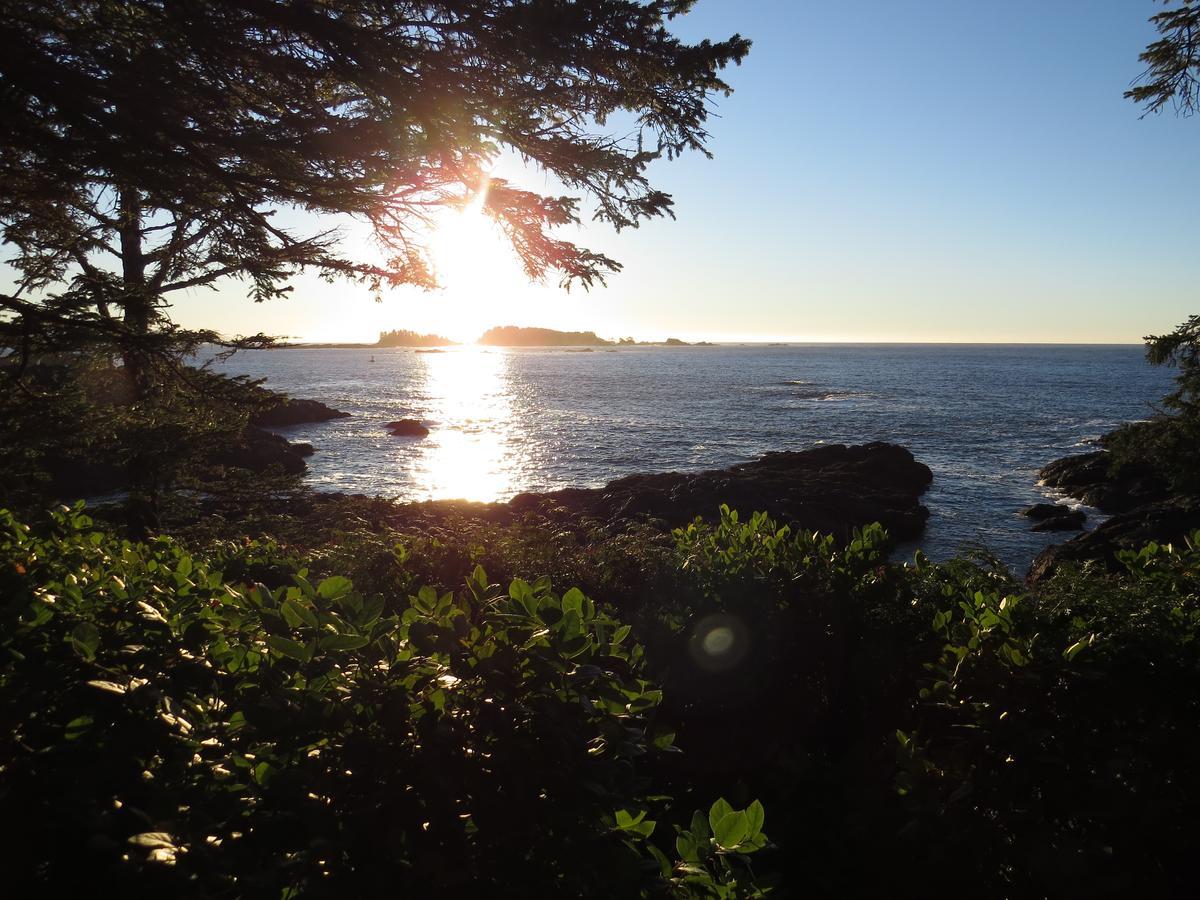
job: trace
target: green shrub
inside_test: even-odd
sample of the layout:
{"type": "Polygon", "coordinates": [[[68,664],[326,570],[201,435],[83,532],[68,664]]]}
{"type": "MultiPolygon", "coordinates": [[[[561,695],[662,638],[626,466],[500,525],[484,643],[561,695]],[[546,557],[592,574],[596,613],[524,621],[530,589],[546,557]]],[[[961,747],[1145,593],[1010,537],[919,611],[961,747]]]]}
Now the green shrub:
{"type": "Polygon", "coordinates": [[[1194,760],[1200,752],[1200,644],[1200,535],[1180,547],[1152,545],[1122,556],[1125,572],[1112,576],[1097,567],[1062,571],[1035,592],[964,591],[933,616],[932,627],[943,643],[939,658],[929,664],[919,696],[919,722],[912,733],[899,732],[899,789],[911,806],[909,829],[923,865],[934,871],[955,871],[987,896],[1086,896],[1176,895],[1186,892],[1200,779],[1194,760]]]}
{"type": "Polygon", "coordinates": [[[134,544],[102,533],[78,508],[54,514],[52,528],[40,534],[0,511],[0,585],[5,599],[0,646],[0,693],[11,732],[0,757],[5,820],[21,825],[4,846],[7,879],[20,890],[47,889],[183,896],[366,896],[411,892],[513,896],[748,896],[755,892],[747,855],[763,847],[761,806],[717,826],[709,838],[691,833],[682,861],[656,819],[673,813],[668,799],[651,790],[640,760],[670,749],[671,737],[651,724],[662,693],[643,676],[642,650],[623,627],[576,588],[557,595],[545,579],[498,589],[478,567],[458,593],[421,588],[404,603],[357,591],[348,577],[330,576],[313,582],[288,559],[269,543],[223,544],[210,556],[188,553],[168,537],[134,544]],[[234,571],[271,573],[277,585],[226,578],[234,571]]]}

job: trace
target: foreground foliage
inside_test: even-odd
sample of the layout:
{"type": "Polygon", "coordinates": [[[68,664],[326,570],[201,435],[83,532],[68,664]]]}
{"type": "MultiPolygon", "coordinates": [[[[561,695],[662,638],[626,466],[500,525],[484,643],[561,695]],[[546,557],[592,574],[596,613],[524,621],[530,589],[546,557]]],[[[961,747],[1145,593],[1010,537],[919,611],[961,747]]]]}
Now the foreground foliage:
{"type": "Polygon", "coordinates": [[[12,732],[2,759],[6,816],[19,811],[25,827],[4,849],[30,883],[86,888],[97,880],[138,892],[151,885],[175,895],[332,896],[425,888],[464,894],[490,884],[494,894],[550,895],[660,894],[742,896],[749,890],[745,857],[764,846],[761,805],[738,813],[722,801],[710,809],[710,829],[681,831],[679,866],[673,864],[675,845],[652,818],[669,811],[666,797],[651,798],[636,760],[671,745],[650,723],[662,694],[642,676],[642,649],[577,589],[556,595],[547,581],[514,581],[504,593],[477,568],[459,593],[423,588],[407,599],[359,594],[344,576],[309,581],[303,568],[292,570],[270,545],[220,545],[204,556],[189,554],[168,538],[137,545],[102,534],[78,509],[59,513],[44,536],[6,516],[0,523],[0,570],[6,602],[0,684],[12,732]],[[224,568],[275,574],[278,584],[225,580],[224,568]]]}
{"type": "Polygon", "coordinates": [[[287,542],[201,538],[130,543],[101,530],[75,508],[34,529],[6,515],[0,533],[0,589],[5,597],[0,676],[7,739],[1,759],[3,815],[23,826],[4,847],[6,868],[28,887],[198,896],[340,896],[403,891],[534,896],[751,896],[777,883],[785,896],[964,889],[984,897],[1186,893],[1199,783],[1191,761],[1199,752],[1200,533],[1182,546],[1151,545],[1122,557],[1123,572],[1066,568],[1032,590],[985,560],[886,562],[887,536],[877,527],[863,529],[846,545],[723,508],[719,520],[664,533],[611,534],[582,522],[576,530],[464,519],[409,533],[371,521],[380,510],[364,502],[359,523],[294,523],[287,542]],[[586,587],[556,593],[547,575],[586,587]],[[502,589],[483,570],[503,572],[502,589]]]}

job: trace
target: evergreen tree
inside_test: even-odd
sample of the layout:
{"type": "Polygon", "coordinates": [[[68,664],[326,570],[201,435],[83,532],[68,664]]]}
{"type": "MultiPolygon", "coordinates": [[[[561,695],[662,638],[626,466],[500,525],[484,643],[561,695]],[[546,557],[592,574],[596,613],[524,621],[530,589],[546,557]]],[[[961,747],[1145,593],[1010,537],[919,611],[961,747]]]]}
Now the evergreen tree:
{"type": "MultiPolygon", "coordinates": [[[[1148,67],[1139,80],[1139,84],[1127,92],[1125,96],[1145,105],[1148,112],[1158,112],[1171,103],[1180,114],[1192,114],[1200,104],[1200,6],[1191,0],[1183,0],[1178,6],[1156,14],[1150,20],[1155,26],[1160,36],[1158,40],[1149,44],[1139,58],[1148,67]]],[[[1164,5],[1170,5],[1170,0],[1164,0],[1164,5]]]]}
{"type": "Polygon", "coordinates": [[[740,37],[689,45],[670,35],[668,20],[689,10],[695,0],[448,0],[362,3],[355,0],[212,0],[200,4],[159,0],[0,1],[0,93],[5,99],[5,128],[0,140],[0,234],[16,251],[17,288],[1,295],[2,338],[19,347],[39,338],[70,347],[89,339],[120,346],[127,367],[141,379],[148,351],[213,334],[184,334],[170,324],[168,304],[179,292],[240,278],[256,302],[286,294],[288,278],[304,268],[365,282],[374,288],[435,282],[422,240],[435,209],[465,203],[485,185],[490,162],[503,150],[517,153],[563,184],[572,196],[541,196],[497,179],[487,185],[485,210],[501,224],[531,277],[557,272],[564,284],[591,285],[619,267],[615,260],[552,236],[552,227],[578,221],[582,196],[595,205],[595,217],[620,229],[671,212],[671,198],[647,181],[651,161],[704,148],[710,97],[728,89],[718,72],[745,55],[749,43],[740,37]],[[304,234],[278,223],[278,212],[295,210],[369,223],[384,253],[375,262],[361,259],[330,230],[304,234]]]}
{"type": "MultiPolygon", "coordinates": [[[[620,267],[613,259],[553,236],[553,228],[579,220],[585,199],[597,218],[621,229],[671,212],[671,198],[647,180],[651,162],[705,147],[710,99],[728,89],[718,73],[745,55],[750,43],[741,37],[690,45],[670,34],[669,20],[690,10],[695,0],[377,0],[205,0],[0,0],[0,97],[4,98],[5,126],[0,136],[0,239],[11,248],[16,287],[0,294],[0,353],[9,352],[3,372],[19,384],[39,351],[91,349],[119,359],[134,402],[152,429],[155,392],[187,352],[206,340],[237,347],[269,344],[265,335],[223,341],[214,330],[184,331],[170,320],[170,301],[182,292],[238,278],[255,302],[286,295],[290,277],[303,270],[365,283],[376,291],[403,284],[432,286],[434,276],[423,241],[436,210],[466,204],[486,188],[483,209],[499,223],[532,278],[556,273],[564,285],[590,286],[620,267]],[[517,154],[564,186],[565,195],[547,197],[486,176],[493,161],[503,151],[517,154]],[[381,252],[369,259],[342,243],[339,226],[353,220],[369,224],[381,252]],[[322,222],[321,230],[303,232],[281,219],[322,222]]],[[[134,498],[153,492],[154,474],[134,459],[134,498]]],[[[135,519],[153,518],[148,498],[135,519]]]]}

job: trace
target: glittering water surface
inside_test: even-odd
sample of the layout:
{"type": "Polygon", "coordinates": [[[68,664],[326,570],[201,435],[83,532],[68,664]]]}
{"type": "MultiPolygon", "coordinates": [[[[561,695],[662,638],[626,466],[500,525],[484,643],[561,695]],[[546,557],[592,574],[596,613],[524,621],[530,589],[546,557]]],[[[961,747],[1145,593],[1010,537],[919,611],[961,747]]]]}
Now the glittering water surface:
{"type": "Polygon", "coordinates": [[[289,438],[312,442],[319,450],[309,461],[311,483],[315,488],[414,499],[440,498],[503,499],[521,491],[597,485],[629,473],[712,468],[749,460],[769,450],[802,449],[818,444],[889,440],[905,445],[934,471],[935,482],[924,500],[933,513],[922,546],[937,559],[968,543],[984,545],[1019,569],[1055,537],[1032,534],[1018,511],[1044,497],[1036,482],[1037,467],[1060,456],[1085,449],[1088,441],[1123,421],[1144,418],[1170,385],[1170,372],[1147,366],[1139,346],[763,345],[604,350],[457,348],[440,351],[345,349],[255,351],[239,353],[219,368],[268,379],[266,385],[298,397],[317,399],[354,414],[352,418],[282,430],[289,438]],[[401,417],[421,418],[432,430],[425,439],[393,438],[381,426],[401,417]]]}

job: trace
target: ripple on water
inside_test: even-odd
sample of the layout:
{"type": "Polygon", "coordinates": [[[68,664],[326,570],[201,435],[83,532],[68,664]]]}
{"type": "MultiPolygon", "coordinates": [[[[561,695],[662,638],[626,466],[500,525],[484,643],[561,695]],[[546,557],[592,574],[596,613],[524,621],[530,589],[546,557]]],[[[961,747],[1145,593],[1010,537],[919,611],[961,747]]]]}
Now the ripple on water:
{"type": "Polygon", "coordinates": [[[1086,443],[1122,421],[1145,418],[1149,403],[1169,390],[1170,373],[1146,366],[1138,346],[1114,347],[901,345],[705,347],[701,353],[654,347],[609,354],[463,348],[419,356],[402,350],[290,350],[241,352],[220,366],[225,370],[267,378],[267,386],[352,412],[353,418],[291,428],[287,437],[313,443],[319,451],[309,460],[312,483],[316,488],[410,498],[465,495],[475,499],[504,499],[520,491],[600,484],[636,472],[717,468],[752,459],[767,451],[884,439],[904,444],[933,469],[936,478],[925,500],[933,515],[921,545],[937,559],[965,544],[984,542],[1013,567],[1023,568],[1054,535],[1033,534],[1013,513],[1046,495],[1035,483],[1037,468],[1058,456],[1091,449],[1086,443]],[[434,433],[426,440],[401,442],[384,435],[381,423],[410,415],[430,423],[434,433]]]}

